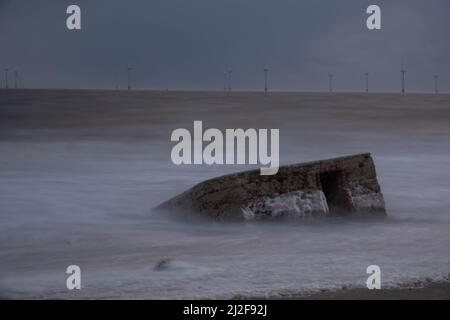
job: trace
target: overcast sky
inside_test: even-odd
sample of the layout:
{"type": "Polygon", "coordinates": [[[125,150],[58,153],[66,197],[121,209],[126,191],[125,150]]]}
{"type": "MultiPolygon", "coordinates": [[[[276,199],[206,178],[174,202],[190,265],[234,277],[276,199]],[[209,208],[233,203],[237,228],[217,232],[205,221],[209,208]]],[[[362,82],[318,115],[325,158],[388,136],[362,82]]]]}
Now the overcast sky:
{"type": "Polygon", "coordinates": [[[123,88],[126,84],[126,67],[133,66],[133,87],[145,89],[197,89],[220,90],[223,86],[223,71],[233,69],[233,88],[240,90],[259,90],[264,87],[263,68],[270,68],[269,83],[272,90],[322,91],[328,89],[328,74],[333,72],[335,91],[359,91],[364,89],[364,72],[371,72],[371,89],[375,91],[398,91],[400,87],[400,70],[403,59],[407,72],[407,89],[411,91],[433,91],[433,75],[439,74],[441,91],[450,91],[450,0],[393,0],[381,1],[349,0],[143,0],[0,0],[0,67],[20,70],[20,85],[28,87],[89,88],[114,88],[117,78],[123,88]],[[371,4],[379,4],[382,10],[382,31],[369,31],[366,27],[366,7],[371,4]],[[82,30],[73,32],[66,29],[66,7],[71,4],[78,4],[82,10],[82,30]]]}

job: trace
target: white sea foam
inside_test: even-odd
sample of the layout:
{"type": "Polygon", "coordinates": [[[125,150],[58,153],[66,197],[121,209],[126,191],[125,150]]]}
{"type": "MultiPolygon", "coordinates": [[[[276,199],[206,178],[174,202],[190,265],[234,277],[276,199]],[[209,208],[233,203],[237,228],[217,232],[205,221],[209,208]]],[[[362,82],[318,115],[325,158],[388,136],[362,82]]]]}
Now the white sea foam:
{"type": "Polygon", "coordinates": [[[250,203],[244,208],[242,210],[244,218],[248,220],[272,217],[294,217],[301,218],[315,216],[324,216],[328,215],[329,211],[328,205],[325,196],[322,191],[313,191],[309,192],[301,191],[296,191],[280,195],[279,196],[258,198],[250,203]]]}

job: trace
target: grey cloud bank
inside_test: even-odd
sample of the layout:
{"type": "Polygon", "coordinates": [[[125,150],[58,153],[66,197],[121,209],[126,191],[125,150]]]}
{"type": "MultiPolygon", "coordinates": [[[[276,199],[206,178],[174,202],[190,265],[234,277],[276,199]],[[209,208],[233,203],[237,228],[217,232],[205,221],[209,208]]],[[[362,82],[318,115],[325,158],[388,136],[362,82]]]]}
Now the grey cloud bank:
{"type": "Polygon", "coordinates": [[[354,0],[341,1],[237,0],[192,0],[122,1],[116,0],[86,1],[16,1],[0,0],[0,67],[20,70],[20,85],[27,87],[80,88],[114,88],[117,81],[125,89],[127,65],[133,66],[133,87],[144,89],[222,90],[223,86],[223,71],[233,69],[233,88],[237,90],[263,90],[264,67],[270,68],[269,84],[270,90],[289,90],[320,91],[328,88],[328,73],[333,73],[335,91],[360,91],[364,89],[364,72],[370,72],[370,86],[372,91],[400,91],[400,68],[402,60],[407,70],[407,91],[433,91],[433,75],[440,74],[440,91],[450,91],[450,44],[448,40],[450,21],[446,15],[450,10],[450,2],[443,0],[419,1],[375,1],[382,8],[382,31],[369,31],[365,24],[367,6],[375,2],[354,0]],[[65,25],[67,5],[77,3],[82,9],[82,31],[68,31],[65,25]]]}

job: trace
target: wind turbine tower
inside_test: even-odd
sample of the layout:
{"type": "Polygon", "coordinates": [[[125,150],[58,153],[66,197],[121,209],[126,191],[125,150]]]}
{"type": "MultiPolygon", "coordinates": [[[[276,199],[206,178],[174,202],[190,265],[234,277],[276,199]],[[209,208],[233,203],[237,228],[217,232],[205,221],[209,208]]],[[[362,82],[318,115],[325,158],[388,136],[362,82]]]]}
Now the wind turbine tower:
{"type": "Polygon", "coordinates": [[[267,93],[268,91],[268,75],[269,69],[265,68],[264,71],[265,83],[264,92],[267,93]]]}
{"type": "Polygon", "coordinates": [[[403,63],[402,65],[401,71],[402,77],[402,93],[404,96],[405,92],[405,79],[406,71],[403,66],[403,63]]]}
{"type": "Polygon", "coordinates": [[[4,69],[5,73],[5,88],[8,89],[8,75],[9,69],[7,68],[4,69]]]}
{"type": "Polygon", "coordinates": [[[333,92],[333,74],[329,74],[329,91],[330,93],[333,92]]]}
{"type": "Polygon", "coordinates": [[[228,73],[228,91],[231,92],[231,84],[232,70],[229,70],[228,73]]]}
{"type": "Polygon", "coordinates": [[[439,92],[439,76],[437,75],[435,75],[434,78],[435,94],[438,94],[439,92]]]}
{"type": "Polygon", "coordinates": [[[18,89],[18,70],[15,70],[14,75],[14,88],[17,89],[18,89]]]}
{"type": "Polygon", "coordinates": [[[224,75],[223,82],[223,89],[226,93],[227,89],[227,76],[228,76],[226,71],[224,72],[223,73],[223,77],[224,75]]]}
{"type": "Polygon", "coordinates": [[[132,69],[131,67],[127,67],[128,83],[128,90],[131,90],[132,89],[131,84],[131,73],[132,69]]]}
{"type": "Polygon", "coordinates": [[[119,79],[120,69],[114,72],[114,88],[116,91],[119,90],[120,86],[119,85],[119,79]]]}
{"type": "Polygon", "coordinates": [[[366,93],[370,92],[369,91],[369,77],[370,73],[368,72],[365,73],[366,81],[366,93]]]}

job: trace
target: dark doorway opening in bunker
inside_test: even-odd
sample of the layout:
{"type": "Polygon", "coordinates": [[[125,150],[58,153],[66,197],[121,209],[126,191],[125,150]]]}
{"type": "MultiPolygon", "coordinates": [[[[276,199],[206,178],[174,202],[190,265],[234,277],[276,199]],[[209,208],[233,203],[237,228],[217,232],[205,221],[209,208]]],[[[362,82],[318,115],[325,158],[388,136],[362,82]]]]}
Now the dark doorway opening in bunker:
{"type": "Polygon", "coordinates": [[[350,212],[352,208],[351,200],[347,191],[346,184],[343,173],[339,171],[330,172],[324,173],[320,175],[320,183],[324,194],[326,198],[329,209],[331,214],[336,215],[342,215],[350,212]]]}

